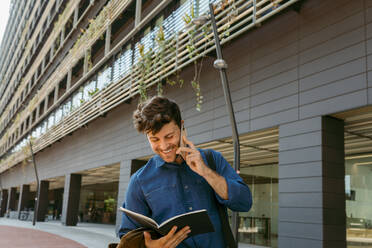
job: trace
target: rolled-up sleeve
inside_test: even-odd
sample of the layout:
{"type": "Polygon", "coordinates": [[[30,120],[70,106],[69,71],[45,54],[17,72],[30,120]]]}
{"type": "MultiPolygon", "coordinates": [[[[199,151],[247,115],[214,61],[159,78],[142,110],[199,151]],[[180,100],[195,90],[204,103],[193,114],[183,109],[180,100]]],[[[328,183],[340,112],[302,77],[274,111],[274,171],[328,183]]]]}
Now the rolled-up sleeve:
{"type": "MultiPolygon", "coordinates": [[[[135,173],[131,178],[129,184],[126,195],[125,200],[124,204],[123,202],[123,207],[138,213],[140,213],[146,216],[149,216],[150,211],[148,206],[144,199],[143,193],[138,183],[138,180],[135,173]]],[[[118,232],[118,235],[120,238],[128,232],[132,230],[140,227],[136,222],[131,219],[123,212],[122,213],[122,220],[120,228],[118,232]]]]}
{"type": "Polygon", "coordinates": [[[234,211],[240,211],[242,212],[249,211],[252,205],[252,196],[249,187],[245,184],[243,180],[236,172],[219,152],[213,151],[213,155],[216,166],[216,170],[218,174],[224,177],[227,183],[228,191],[228,200],[223,199],[215,192],[217,198],[220,203],[226,206],[230,209],[234,211]]]}

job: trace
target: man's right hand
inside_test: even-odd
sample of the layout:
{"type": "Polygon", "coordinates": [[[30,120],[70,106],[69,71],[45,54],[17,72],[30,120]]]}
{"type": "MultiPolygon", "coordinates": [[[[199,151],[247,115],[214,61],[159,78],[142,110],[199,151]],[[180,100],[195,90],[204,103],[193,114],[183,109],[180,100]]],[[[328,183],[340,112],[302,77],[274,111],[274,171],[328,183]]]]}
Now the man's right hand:
{"type": "Polygon", "coordinates": [[[144,232],[145,244],[146,248],[174,248],[178,246],[183,240],[187,238],[188,233],[192,232],[191,231],[189,227],[187,226],[177,232],[176,233],[178,227],[174,226],[169,233],[165,236],[159,239],[153,240],[152,241],[151,236],[148,232],[144,232]]]}

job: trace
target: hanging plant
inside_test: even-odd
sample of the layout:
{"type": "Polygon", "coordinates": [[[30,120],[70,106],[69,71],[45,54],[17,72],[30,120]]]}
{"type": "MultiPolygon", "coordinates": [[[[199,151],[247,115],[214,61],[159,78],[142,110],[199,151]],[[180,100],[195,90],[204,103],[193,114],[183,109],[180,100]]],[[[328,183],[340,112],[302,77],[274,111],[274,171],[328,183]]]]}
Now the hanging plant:
{"type": "Polygon", "coordinates": [[[28,144],[25,144],[21,149],[23,156],[23,165],[25,165],[29,162],[27,161],[28,159],[31,155],[31,150],[28,144]]]}
{"type": "MultiPolygon", "coordinates": [[[[159,50],[158,51],[156,54],[155,59],[155,63],[159,69],[160,72],[164,70],[165,69],[165,65],[166,45],[165,38],[164,34],[163,27],[160,27],[155,38],[155,40],[159,50]]],[[[157,91],[158,95],[162,95],[163,94],[162,81],[160,80],[158,80],[157,87],[157,91]]]]}
{"type": "MultiPolygon", "coordinates": [[[[197,51],[195,42],[195,38],[198,32],[198,31],[195,25],[192,25],[192,21],[195,17],[194,10],[192,6],[191,8],[190,15],[186,13],[183,19],[185,23],[188,28],[187,34],[188,38],[188,41],[186,46],[188,53],[189,58],[192,59],[199,55],[200,55],[197,51]]],[[[190,82],[193,89],[194,89],[196,96],[196,109],[197,111],[201,111],[201,106],[203,102],[203,97],[201,92],[200,81],[200,76],[203,63],[204,56],[203,55],[199,63],[195,58],[194,61],[194,76],[191,82],[190,82]]],[[[203,30],[204,35],[206,36],[208,41],[208,27],[203,30]]]]}
{"type": "Polygon", "coordinates": [[[91,49],[89,49],[91,48],[87,49],[86,54],[85,61],[86,59],[85,63],[87,64],[87,70],[90,71],[92,69],[93,65],[91,57],[91,49]]]}
{"type": "Polygon", "coordinates": [[[140,57],[137,67],[139,71],[140,75],[139,84],[139,91],[141,98],[142,102],[143,101],[147,100],[147,92],[146,87],[145,80],[147,76],[151,72],[152,62],[152,55],[153,53],[151,47],[148,52],[144,52],[145,48],[143,44],[138,44],[138,46],[140,57]]]}
{"type": "Polygon", "coordinates": [[[91,97],[93,97],[97,92],[98,94],[99,90],[96,86],[96,88],[88,91],[88,95],[91,97]]]}

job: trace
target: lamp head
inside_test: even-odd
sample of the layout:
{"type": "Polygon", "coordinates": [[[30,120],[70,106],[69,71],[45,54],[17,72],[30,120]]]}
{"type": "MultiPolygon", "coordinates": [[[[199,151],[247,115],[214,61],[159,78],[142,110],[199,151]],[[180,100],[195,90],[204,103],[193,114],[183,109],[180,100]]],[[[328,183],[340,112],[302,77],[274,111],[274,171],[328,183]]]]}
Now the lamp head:
{"type": "Polygon", "coordinates": [[[228,66],[225,60],[221,59],[217,59],[213,62],[215,63],[213,64],[216,69],[227,69],[228,67],[228,66]]]}

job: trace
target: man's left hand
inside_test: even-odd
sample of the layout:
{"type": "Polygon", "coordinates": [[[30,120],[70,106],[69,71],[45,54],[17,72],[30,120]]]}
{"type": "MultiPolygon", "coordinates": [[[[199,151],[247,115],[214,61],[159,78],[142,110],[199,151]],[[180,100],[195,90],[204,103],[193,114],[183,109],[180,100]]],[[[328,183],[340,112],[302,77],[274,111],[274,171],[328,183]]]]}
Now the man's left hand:
{"type": "Polygon", "coordinates": [[[188,140],[184,135],[183,140],[188,147],[181,147],[177,149],[176,153],[181,155],[186,162],[189,167],[195,172],[201,176],[206,179],[206,180],[211,186],[214,190],[222,199],[227,200],[229,199],[228,192],[228,188],[227,183],[225,178],[221,176],[211,169],[205,164],[201,155],[192,142],[188,140]]]}
{"type": "Polygon", "coordinates": [[[208,166],[206,166],[201,155],[199,151],[192,142],[188,140],[185,136],[182,136],[184,144],[188,145],[188,147],[179,147],[176,152],[176,153],[181,155],[186,162],[187,165],[195,172],[201,176],[205,176],[209,171],[210,170],[208,166]]]}

